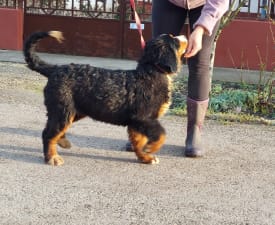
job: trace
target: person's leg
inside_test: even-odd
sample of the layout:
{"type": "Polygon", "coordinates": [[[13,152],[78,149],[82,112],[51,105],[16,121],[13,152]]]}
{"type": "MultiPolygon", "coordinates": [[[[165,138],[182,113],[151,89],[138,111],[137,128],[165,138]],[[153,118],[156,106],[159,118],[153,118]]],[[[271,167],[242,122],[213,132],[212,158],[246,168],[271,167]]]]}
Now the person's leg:
{"type": "MultiPolygon", "coordinates": [[[[185,143],[186,145],[184,154],[188,157],[197,157],[203,155],[204,150],[201,144],[201,132],[206,112],[208,107],[208,103],[210,87],[210,58],[212,50],[214,40],[219,24],[216,24],[215,30],[213,32],[211,36],[204,35],[202,42],[202,49],[195,56],[188,59],[188,66],[189,70],[188,85],[187,110],[188,123],[187,126],[187,135],[185,143]]],[[[197,20],[201,13],[202,7],[200,7],[189,11],[189,18],[191,32],[193,29],[193,25],[197,20]]]]}
{"type": "Polygon", "coordinates": [[[152,32],[153,38],[154,38],[161,34],[166,34],[179,35],[182,28],[185,22],[186,17],[188,11],[187,10],[180,7],[178,7],[171,3],[167,0],[153,0],[152,7],[152,32]]]}

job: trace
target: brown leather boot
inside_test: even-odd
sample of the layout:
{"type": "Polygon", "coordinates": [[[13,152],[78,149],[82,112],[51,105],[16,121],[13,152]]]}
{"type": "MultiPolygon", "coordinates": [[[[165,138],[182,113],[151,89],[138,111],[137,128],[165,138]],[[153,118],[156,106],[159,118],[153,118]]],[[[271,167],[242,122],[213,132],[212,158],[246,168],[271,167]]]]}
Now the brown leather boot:
{"type": "Polygon", "coordinates": [[[187,115],[188,119],[187,128],[187,135],[185,143],[185,148],[184,155],[187,157],[200,157],[204,154],[204,149],[201,143],[201,136],[202,128],[204,120],[208,106],[209,99],[202,101],[196,101],[190,98],[187,98],[187,115]]]}

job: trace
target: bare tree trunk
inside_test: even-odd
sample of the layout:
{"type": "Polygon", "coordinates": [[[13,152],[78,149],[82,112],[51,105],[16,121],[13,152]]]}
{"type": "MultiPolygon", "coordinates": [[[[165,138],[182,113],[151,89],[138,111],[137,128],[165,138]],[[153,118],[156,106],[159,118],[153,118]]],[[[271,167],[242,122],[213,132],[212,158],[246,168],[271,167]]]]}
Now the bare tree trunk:
{"type": "Polygon", "coordinates": [[[234,7],[235,5],[237,0],[233,0],[231,3],[231,4],[228,11],[221,19],[220,25],[216,35],[214,41],[210,58],[210,68],[209,66],[210,74],[210,86],[211,88],[213,74],[214,62],[215,58],[215,54],[217,42],[221,34],[223,29],[237,16],[242,6],[243,7],[247,2],[247,0],[241,0],[238,5],[236,9],[234,11],[234,7]]]}

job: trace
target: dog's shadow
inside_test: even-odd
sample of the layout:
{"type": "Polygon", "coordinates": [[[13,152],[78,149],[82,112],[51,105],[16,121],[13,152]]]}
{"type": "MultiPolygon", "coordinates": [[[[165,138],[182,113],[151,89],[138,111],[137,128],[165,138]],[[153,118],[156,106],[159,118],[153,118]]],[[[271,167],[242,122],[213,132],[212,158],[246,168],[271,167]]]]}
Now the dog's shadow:
{"type": "MultiPolygon", "coordinates": [[[[73,151],[75,145],[81,148],[88,148],[104,150],[111,151],[121,151],[125,152],[125,147],[127,140],[108,138],[110,137],[104,137],[88,136],[68,133],[67,135],[68,139],[72,142],[72,148],[68,150],[67,149],[63,150],[60,147],[59,151],[61,155],[82,158],[92,158],[98,160],[118,161],[127,163],[132,162],[137,162],[137,159],[113,157],[108,156],[98,155],[79,153],[77,151],[73,151]]],[[[1,158],[5,158],[17,161],[22,161],[30,163],[37,163],[41,164],[41,161],[43,161],[42,144],[41,145],[41,149],[39,149],[23,146],[10,145],[0,144],[0,154],[1,158]]],[[[41,131],[37,130],[33,130],[22,128],[0,127],[0,133],[5,133],[9,134],[26,136],[38,138],[41,138],[41,131]]],[[[173,157],[182,157],[182,153],[183,147],[175,145],[168,144],[164,144],[163,148],[156,154],[161,155],[165,155],[173,157]]]]}

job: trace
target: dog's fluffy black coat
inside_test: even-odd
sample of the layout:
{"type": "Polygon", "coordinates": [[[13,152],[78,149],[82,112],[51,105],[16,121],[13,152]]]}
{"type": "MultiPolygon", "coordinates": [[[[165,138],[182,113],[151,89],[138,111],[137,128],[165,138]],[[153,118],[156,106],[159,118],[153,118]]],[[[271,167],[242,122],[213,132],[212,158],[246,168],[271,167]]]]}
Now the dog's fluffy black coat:
{"type": "Polygon", "coordinates": [[[61,32],[55,31],[49,32],[37,32],[32,34],[26,41],[24,47],[24,55],[29,68],[38,72],[48,78],[48,82],[44,90],[45,104],[47,111],[48,120],[42,136],[45,161],[50,164],[55,165],[59,165],[63,164],[63,159],[57,154],[56,147],[57,143],[64,147],[69,147],[70,143],[65,137],[65,132],[73,122],[87,116],[96,120],[117,125],[128,126],[128,132],[130,141],[137,156],[141,162],[148,163],[158,163],[157,158],[150,154],[159,150],[165,139],[165,131],[157,119],[168,109],[170,102],[170,86],[171,84],[169,76],[176,74],[181,66],[181,57],[185,50],[187,42],[170,35],[163,35],[146,43],[143,55],[138,62],[136,70],[112,70],[94,67],[89,65],[76,64],[62,65],[52,65],[42,61],[34,52],[36,44],[40,39],[51,36],[61,42],[63,38],[61,32]]]}

